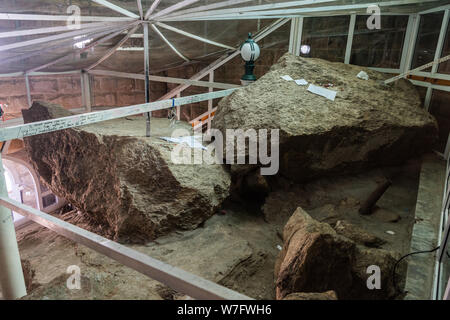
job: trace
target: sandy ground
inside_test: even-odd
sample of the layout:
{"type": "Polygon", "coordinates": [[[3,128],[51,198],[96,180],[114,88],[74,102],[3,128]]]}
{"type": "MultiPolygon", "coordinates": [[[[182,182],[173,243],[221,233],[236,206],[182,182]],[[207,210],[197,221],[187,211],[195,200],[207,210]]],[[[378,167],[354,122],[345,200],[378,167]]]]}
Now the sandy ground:
{"type": "MultiPolygon", "coordinates": [[[[323,179],[304,185],[286,185],[284,190],[271,193],[264,204],[227,202],[222,211],[204,223],[202,227],[192,231],[176,232],[144,245],[132,245],[134,249],[257,299],[274,299],[274,283],[273,268],[282,242],[280,238],[284,224],[297,206],[301,206],[315,218],[332,224],[339,220],[346,219],[387,241],[383,248],[396,251],[403,254],[409,250],[411,231],[413,223],[420,166],[420,161],[413,160],[401,167],[377,169],[358,175],[323,179]],[[385,176],[391,177],[393,183],[377,204],[378,208],[371,216],[362,216],[357,213],[360,204],[385,176]],[[385,232],[393,231],[394,235],[385,232]]],[[[26,299],[181,299],[185,297],[161,284],[83,246],[79,245],[33,223],[18,231],[17,235],[22,259],[28,260],[35,273],[34,281],[37,286],[26,299]],[[79,266],[82,274],[82,290],[67,290],[66,282],[70,275],[65,272],[70,265],[79,266]]]]}

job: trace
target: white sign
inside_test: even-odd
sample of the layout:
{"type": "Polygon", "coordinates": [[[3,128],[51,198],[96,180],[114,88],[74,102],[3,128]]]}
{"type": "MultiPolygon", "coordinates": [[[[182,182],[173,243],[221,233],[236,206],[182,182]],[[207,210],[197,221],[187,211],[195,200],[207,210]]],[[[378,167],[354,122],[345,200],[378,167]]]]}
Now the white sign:
{"type": "Polygon", "coordinates": [[[298,79],[300,80],[295,80],[295,83],[300,86],[304,86],[308,84],[308,82],[304,79],[298,79]]]}
{"type": "Polygon", "coordinates": [[[293,81],[293,78],[292,77],[288,75],[283,75],[285,76],[281,76],[281,78],[287,81],[293,81]]]}
{"type": "Polygon", "coordinates": [[[307,90],[313,93],[324,97],[332,101],[334,101],[337,93],[336,91],[331,90],[318,86],[311,84],[310,84],[307,90]]]}

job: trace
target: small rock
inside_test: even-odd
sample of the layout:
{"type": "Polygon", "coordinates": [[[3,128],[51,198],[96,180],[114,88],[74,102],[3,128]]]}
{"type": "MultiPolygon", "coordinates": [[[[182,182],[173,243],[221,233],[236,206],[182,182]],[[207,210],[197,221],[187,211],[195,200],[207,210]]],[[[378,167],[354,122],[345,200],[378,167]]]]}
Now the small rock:
{"type": "Polygon", "coordinates": [[[305,292],[292,293],[286,296],[283,300],[338,300],[337,296],[335,291],[330,290],[322,293],[303,293],[305,292]]]}
{"type": "Polygon", "coordinates": [[[391,211],[389,211],[385,209],[380,208],[376,208],[372,214],[373,217],[383,222],[390,222],[394,223],[400,220],[401,218],[399,215],[391,211]]]}
{"type": "Polygon", "coordinates": [[[369,247],[377,248],[387,242],[382,239],[374,235],[359,227],[348,222],[343,220],[338,220],[334,228],[337,233],[342,235],[356,242],[356,243],[364,245],[369,247]]]}

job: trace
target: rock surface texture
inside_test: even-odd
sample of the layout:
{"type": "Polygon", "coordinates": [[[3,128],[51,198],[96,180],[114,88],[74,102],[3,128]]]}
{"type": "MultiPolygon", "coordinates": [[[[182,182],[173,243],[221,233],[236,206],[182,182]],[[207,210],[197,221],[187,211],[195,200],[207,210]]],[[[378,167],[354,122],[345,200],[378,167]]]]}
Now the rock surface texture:
{"type": "MultiPolygon", "coordinates": [[[[437,138],[437,125],[435,120],[428,112],[421,108],[421,101],[415,88],[406,80],[400,80],[391,85],[385,86],[380,82],[389,76],[363,67],[338,63],[334,63],[319,59],[297,57],[287,52],[262,78],[247,87],[238,90],[220,101],[213,123],[213,127],[220,130],[226,136],[226,129],[269,129],[279,129],[280,141],[280,173],[285,177],[294,181],[301,182],[320,176],[336,173],[354,172],[375,166],[396,164],[429,150],[437,138]],[[308,91],[308,86],[299,86],[295,82],[282,79],[285,74],[295,79],[305,79],[311,84],[326,87],[337,92],[336,99],[332,101],[308,91]],[[362,70],[366,71],[371,79],[365,80],[355,77],[362,70]]],[[[257,165],[232,165],[232,172],[239,176],[254,169],[257,165]]]]}
{"type": "MultiPolygon", "coordinates": [[[[381,249],[376,249],[358,245],[353,241],[335,232],[329,224],[319,222],[310,217],[300,206],[294,213],[286,225],[283,233],[284,245],[279,257],[275,266],[276,292],[277,299],[282,299],[291,294],[299,292],[305,293],[324,292],[330,290],[335,291],[339,299],[389,299],[394,298],[400,293],[394,288],[393,277],[393,268],[396,262],[395,253],[381,249]],[[380,268],[379,289],[369,289],[367,282],[377,284],[368,278],[374,273],[369,267],[374,265],[380,268]]],[[[403,265],[396,269],[397,283],[401,281],[400,277],[397,273],[403,265]]]]}
{"type": "MultiPolygon", "coordinates": [[[[229,175],[220,165],[186,165],[174,164],[171,160],[171,152],[176,145],[159,139],[163,136],[171,136],[172,129],[167,119],[152,119],[152,138],[145,138],[145,121],[140,117],[132,117],[93,124],[86,126],[25,138],[26,149],[31,162],[45,183],[55,194],[66,199],[71,203],[96,226],[101,225],[103,229],[102,235],[123,242],[145,242],[176,229],[193,229],[210,217],[228,195],[230,183],[229,175]]],[[[26,123],[72,115],[57,105],[36,101],[31,108],[22,112],[26,123]]],[[[178,124],[177,126],[187,129],[188,125],[178,124]]]]}

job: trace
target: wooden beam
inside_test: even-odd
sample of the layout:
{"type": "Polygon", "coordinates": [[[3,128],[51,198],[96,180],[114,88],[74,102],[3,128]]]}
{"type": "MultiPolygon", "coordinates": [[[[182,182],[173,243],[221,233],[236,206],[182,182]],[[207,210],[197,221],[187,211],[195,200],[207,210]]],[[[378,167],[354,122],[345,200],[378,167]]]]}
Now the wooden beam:
{"type": "Polygon", "coordinates": [[[92,0],[92,1],[97,3],[112,10],[116,12],[118,12],[126,16],[133,18],[139,18],[139,16],[127,10],[108,1],[104,0],[92,0]]]}
{"type": "Polygon", "coordinates": [[[163,41],[180,57],[187,62],[188,62],[191,60],[186,57],[169,42],[168,40],[160,31],[154,24],[151,24],[152,29],[156,32],[163,41]]]}
{"type": "Polygon", "coordinates": [[[111,55],[115,53],[118,48],[122,46],[137,29],[138,29],[139,25],[137,25],[131,29],[125,37],[124,37],[112,48],[101,58],[96,62],[88,67],[86,70],[90,70],[94,68],[110,57],[111,55]]]}
{"type": "Polygon", "coordinates": [[[10,199],[6,196],[0,196],[0,205],[4,206],[57,233],[75,242],[86,246],[149,277],[191,297],[197,299],[209,299],[252,300],[248,297],[210,281],[158,260],[125,246],[113,241],[85,230],[45,213],[10,199]]]}
{"type": "Polygon", "coordinates": [[[166,29],[180,34],[197,40],[216,46],[221,47],[226,49],[235,50],[235,48],[227,45],[203,38],[187,32],[168,25],[166,24],[157,22],[156,24],[161,27],[166,29]]]}

